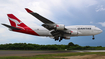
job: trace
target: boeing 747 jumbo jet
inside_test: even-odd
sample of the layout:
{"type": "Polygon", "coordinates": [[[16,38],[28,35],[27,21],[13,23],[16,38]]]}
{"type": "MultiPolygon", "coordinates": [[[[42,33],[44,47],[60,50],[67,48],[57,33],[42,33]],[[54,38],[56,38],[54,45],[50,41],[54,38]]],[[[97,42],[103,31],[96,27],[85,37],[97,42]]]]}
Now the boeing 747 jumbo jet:
{"type": "Polygon", "coordinates": [[[24,9],[28,12],[28,13],[32,15],[42,22],[43,22],[42,26],[44,26],[42,28],[36,27],[38,28],[34,27],[34,28],[29,27],[26,25],[16,17],[12,14],[7,14],[9,20],[11,25],[3,24],[1,24],[7,27],[12,31],[23,33],[28,34],[39,36],[43,36],[50,37],[54,39],[56,40],[54,41],[59,40],[59,42],[63,39],[70,39],[70,37],[77,36],[93,36],[92,40],[93,39],[95,39],[94,36],[94,35],[99,34],[103,31],[102,30],[95,26],[91,25],[80,25],[70,26],[66,26],[62,24],[57,24],[49,20],[35,12],[34,12],[27,8],[24,9]]]}

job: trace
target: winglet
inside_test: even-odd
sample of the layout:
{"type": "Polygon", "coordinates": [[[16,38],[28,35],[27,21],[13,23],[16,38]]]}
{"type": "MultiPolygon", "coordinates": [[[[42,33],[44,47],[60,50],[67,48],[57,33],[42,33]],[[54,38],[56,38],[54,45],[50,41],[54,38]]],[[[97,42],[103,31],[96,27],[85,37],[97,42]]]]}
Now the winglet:
{"type": "Polygon", "coordinates": [[[30,10],[31,9],[25,8],[25,10],[29,13],[34,12],[30,10]]]}

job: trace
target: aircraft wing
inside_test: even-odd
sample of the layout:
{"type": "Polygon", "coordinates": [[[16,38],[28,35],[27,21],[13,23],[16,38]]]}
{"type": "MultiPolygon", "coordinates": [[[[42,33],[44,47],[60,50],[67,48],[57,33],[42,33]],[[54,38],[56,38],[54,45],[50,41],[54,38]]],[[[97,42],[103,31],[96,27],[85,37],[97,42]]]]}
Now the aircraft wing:
{"type": "Polygon", "coordinates": [[[28,13],[29,13],[44,23],[46,23],[55,24],[55,23],[42,16],[37,13],[34,12],[27,8],[25,8],[28,13]]]}
{"type": "Polygon", "coordinates": [[[55,36],[59,35],[64,34],[67,30],[64,25],[60,24],[57,24],[51,21],[40,15],[39,14],[34,12],[27,8],[25,8],[26,11],[35,17],[39,20],[45,24],[42,24],[42,26],[49,30],[54,30],[50,33],[54,36],[55,36]]]}
{"type": "MultiPolygon", "coordinates": [[[[38,19],[42,22],[45,23],[41,25],[49,30],[52,30],[54,28],[51,28],[57,26],[57,24],[53,22],[42,16],[35,12],[34,12],[27,8],[25,8],[26,11],[38,19]]],[[[65,30],[67,30],[66,27],[65,30]]]]}

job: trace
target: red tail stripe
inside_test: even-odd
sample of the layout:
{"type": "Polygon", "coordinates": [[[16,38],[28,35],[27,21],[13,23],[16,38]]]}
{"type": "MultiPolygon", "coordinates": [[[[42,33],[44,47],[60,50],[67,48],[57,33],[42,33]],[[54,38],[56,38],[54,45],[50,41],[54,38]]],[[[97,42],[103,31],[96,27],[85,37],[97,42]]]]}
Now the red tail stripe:
{"type": "Polygon", "coordinates": [[[20,22],[20,20],[12,14],[7,14],[8,17],[14,19],[15,19],[20,22]]]}
{"type": "Polygon", "coordinates": [[[23,27],[28,27],[23,23],[19,24],[17,24],[14,22],[10,20],[13,19],[19,22],[20,23],[21,21],[16,17],[12,14],[7,14],[8,18],[9,16],[9,20],[11,24],[11,26],[17,27],[15,26],[17,25],[23,27]]]}
{"type": "Polygon", "coordinates": [[[40,36],[38,34],[29,27],[27,26],[16,17],[12,14],[7,14],[7,15],[9,18],[9,20],[11,24],[11,26],[23,29],[24,30],[12,30],[18,32],[25,33],[33,35],[35,35],[40,36]]]}

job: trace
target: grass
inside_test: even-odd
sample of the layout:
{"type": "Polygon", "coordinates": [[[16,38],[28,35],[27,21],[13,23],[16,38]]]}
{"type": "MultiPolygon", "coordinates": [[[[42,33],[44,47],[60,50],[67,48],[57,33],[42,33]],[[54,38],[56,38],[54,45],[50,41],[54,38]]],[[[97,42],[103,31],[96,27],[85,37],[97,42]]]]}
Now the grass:
{"type": "Polygon", "coordinates": [[[9,56],[11,57],[0,57],[0,59],[59,59],[61,58],[57,58],[46,56],[39,56],[41,57],[37,56],[25,57],[13,56],[9,56]]]}
{"type": "Polygon", "coordinates": [[[54,54],[50,54],[38,55],[36,56],[71,56],[84,55],[89,55],[94,54],[101,55],[105,55],[105,52],[85,52],[81,53],[77,52],[75,53],[64,53],[54,54]]]}
{"type": "MultiPolygon", "coordinates": [[[[92,55],[90,54],[102,55],[102,56],[105,55],[105,52],[88,52],[80,53],[74,52],[76,53],[61,53],[57,54],[59,53],[55,54],[47,54],[41,55],[29,56],[20,57],[18,56],[14,56],[4,57],[0,57],[0,59],[61,59],[61,58],[56,58],[54,57],[59,57],[72,56],[76,56],[81,55],[79,56],[86,55],[92,55]]],[[[65,59],[63,57],[62,59],[65,59]]]]}

